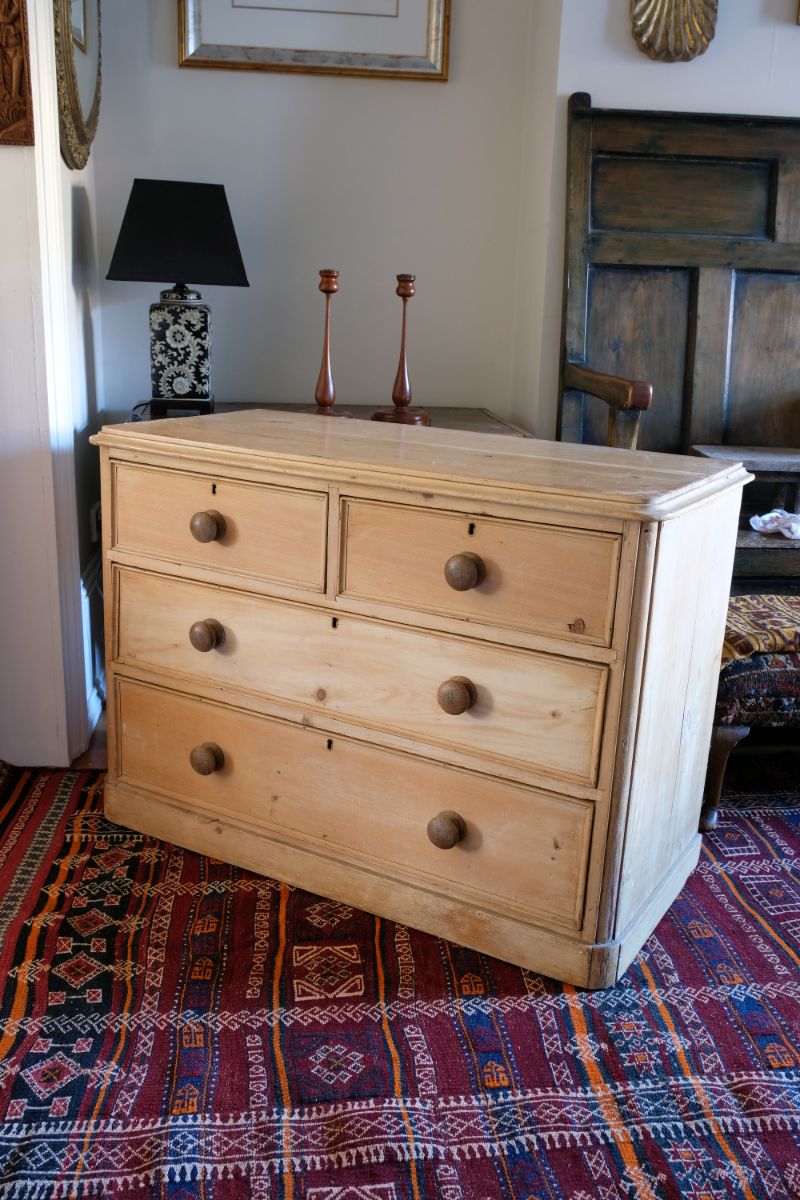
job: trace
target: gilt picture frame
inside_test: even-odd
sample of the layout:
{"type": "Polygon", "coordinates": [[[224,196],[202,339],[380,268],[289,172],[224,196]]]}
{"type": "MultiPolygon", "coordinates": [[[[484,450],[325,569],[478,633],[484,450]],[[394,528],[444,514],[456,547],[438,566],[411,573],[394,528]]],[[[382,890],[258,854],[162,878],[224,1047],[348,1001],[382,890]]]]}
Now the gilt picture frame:
{"type": "Polygon", "coordinates": [[[101,0],[50,0],[53,6],[56,78],[61,155],[68,167],[73,170],[81,170],[86,166],[98,124],[101,92],[101,0]],[[75,37],[77,19],[82,22],[83,46],[75,37]]]}
{"type": "Polygon", "coordinates": [[[179,65],[185,67],[309,73],[445,81],[448,77],[451,0],[178,0],[179,24],[179,65]]]}
{"type": "Polygon", "coordinates": [[[85,53],[87,50],[87,41],[86,28],[87,24],[86,7],[86,0],[71,0],[71,27],[73,44],[85,53]]]}

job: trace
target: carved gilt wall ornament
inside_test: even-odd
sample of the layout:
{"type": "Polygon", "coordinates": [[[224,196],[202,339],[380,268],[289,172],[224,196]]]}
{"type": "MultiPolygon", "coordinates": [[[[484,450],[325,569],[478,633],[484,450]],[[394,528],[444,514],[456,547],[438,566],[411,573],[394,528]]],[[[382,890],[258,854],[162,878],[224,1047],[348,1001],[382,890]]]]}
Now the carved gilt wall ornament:
{"type": "Polygon", "coordinates": [[[651,58],[665,62],[688,61],[705,52],[715,33],[717,16],[718,0],[631,0],[630,6],[633,36],[640,49],[651,58]]]}
{"type": "Polygon", "coordinates": [[[25,0],[0,0],[0,144],[30,146],[34,144],[28,41],[25,0]]]}
{"type": "Polygon", "coordinates": [[[99,117],[101,82],[100,63],[100,0],[53,0],[55,35],[56,67],[61,155],[71,169],[82,169],[88,160],[99,117]]]}

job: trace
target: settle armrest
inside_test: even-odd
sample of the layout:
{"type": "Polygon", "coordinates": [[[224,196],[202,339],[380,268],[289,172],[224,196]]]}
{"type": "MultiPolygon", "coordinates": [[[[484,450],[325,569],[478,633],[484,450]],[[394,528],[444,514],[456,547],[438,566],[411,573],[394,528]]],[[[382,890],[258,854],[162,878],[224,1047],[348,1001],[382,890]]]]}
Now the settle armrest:
{"type": "Polygon", "coordinates": [[[652,402],[653,387],[651,383],[610,375],[573,363],[567,362],[564,369],[564,387],[588,393],[602,400],[615,409],[627,411],[631,410],[646,411],[652,402]]]}
{"type": "Polygon", "coordinates": [[[650,383],[605,374],[575,363],[567,362],[564,367],[563,382],[564,390],[573,389],[596,397],[609,405],[609,415],[607,445],[614,447],[636,449],[641,414],[651,406],[653,389],[650,383]]]}

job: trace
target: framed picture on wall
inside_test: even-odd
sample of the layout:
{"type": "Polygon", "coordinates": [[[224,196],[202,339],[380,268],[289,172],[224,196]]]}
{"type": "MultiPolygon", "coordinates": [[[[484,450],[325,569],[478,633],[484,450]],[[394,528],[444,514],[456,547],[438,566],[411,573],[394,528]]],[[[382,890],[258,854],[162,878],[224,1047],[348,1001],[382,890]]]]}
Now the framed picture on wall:
{"type": "Polygon", "coordinates": [[[179,63],[184,67],[284,71],[445,81],[447,77],[451,0],[179,0],[179,63]]]}

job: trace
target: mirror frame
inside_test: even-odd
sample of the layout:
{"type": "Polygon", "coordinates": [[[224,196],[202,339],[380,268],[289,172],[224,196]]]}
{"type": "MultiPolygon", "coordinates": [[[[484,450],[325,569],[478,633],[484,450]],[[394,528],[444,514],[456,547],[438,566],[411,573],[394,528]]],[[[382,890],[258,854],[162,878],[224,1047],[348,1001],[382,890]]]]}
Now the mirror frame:
{"type": "Polygon", "coordinates": [[[79,95],[73,45],[71,14],[71,0],[53,0],[56,70],[61,154],[68,167],[74,170],[79,170],[86,166],[97,127],[99,115],[101,88],[100,0],[97,0],[97,68],[94,96],[88,117],[84,117],[79,95]]]}

